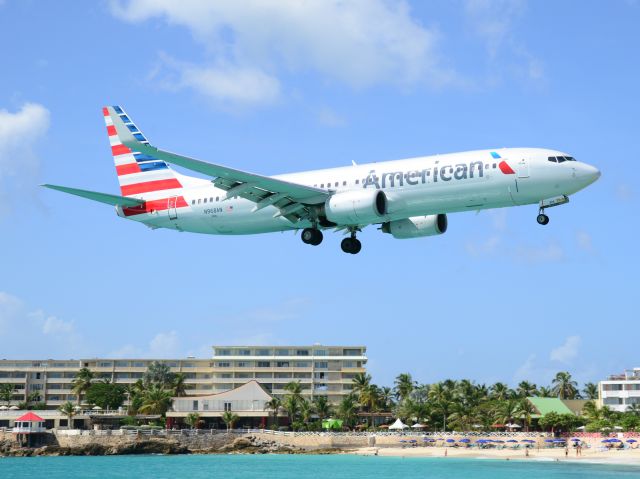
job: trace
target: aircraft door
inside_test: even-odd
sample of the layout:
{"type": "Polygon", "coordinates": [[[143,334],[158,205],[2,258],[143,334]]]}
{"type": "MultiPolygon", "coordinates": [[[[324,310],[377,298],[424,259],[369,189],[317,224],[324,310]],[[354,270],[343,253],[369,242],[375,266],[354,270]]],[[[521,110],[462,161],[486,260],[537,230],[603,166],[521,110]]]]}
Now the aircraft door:
{"type": "Polygon", "coordinates": [[[529,172],[529,163],[527,159],[523,158],[518,162],[517,169],[517,178],[528,178],[530,173],[529,172]]]}
{"type": "Polygon", "coordinates": [[[178,196],[173,196],[168,198],[168,215],[170,220],[174,220],[177,219],[177,204],[178,196]]]}

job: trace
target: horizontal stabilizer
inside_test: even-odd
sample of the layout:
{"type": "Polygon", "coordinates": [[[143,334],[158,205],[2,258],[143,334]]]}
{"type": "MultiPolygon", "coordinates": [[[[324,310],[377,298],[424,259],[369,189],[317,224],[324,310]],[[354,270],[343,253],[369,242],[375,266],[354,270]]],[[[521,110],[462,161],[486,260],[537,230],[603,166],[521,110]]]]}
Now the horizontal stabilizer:
{"type": "Polygon", "coordinates": [[[138,206],[144,204],[144,200],[134,198],[115,195],[68,187],[48,184],[44,184],[40,186],[78,196],[99,202],[115,206],[132,207],[138,206]]]}

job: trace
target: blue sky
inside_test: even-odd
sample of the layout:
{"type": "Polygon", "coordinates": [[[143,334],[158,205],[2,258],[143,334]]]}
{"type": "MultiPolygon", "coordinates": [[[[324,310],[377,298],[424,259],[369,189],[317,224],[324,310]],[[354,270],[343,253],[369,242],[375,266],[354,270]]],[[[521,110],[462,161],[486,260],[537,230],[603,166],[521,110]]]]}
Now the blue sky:
{"type": "Polygon", "coordinates": [[[482,382],[531,380],[546,385],[558,370],[569,370],[582,382],[640,365],[638,354],[638,185],[640,48],[640,1],[562,1],[317,2],[302,7],[295,1],[219,2],[140,0],[117,2],[0,1],[0,357],[209,356],[211,344],[365,344],[368,348],[370,371],[379,384],[390,384],[397,373],[409,371],[421,382],[467,377],[482,382]],[[117,194],[117,183],[100,109],[105,104],[122,104],[152,142],[165,149],[259,173],[270,174],[481,148],[528,146],[557,148],[601,169],[603,177],[564,206],[549,211],[551,222],[546,228],[535,224],[535,206],[450,215],[448,232],[441,237],[398,241],[370,227],[362,233],[363,251],[357,257],[341,253],[338,234],[327,233],[321,247],[309,248],[291,233],[246,237],[217,237],[152,230],[117,217],[112,208],[36,187],[44,181],[117,194]]]}

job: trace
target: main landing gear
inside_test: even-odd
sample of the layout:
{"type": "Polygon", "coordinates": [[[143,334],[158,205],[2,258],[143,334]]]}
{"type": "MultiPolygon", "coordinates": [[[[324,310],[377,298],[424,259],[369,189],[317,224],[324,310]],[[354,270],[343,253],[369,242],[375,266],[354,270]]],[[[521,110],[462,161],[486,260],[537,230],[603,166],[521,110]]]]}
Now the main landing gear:
{"type": "Polygon", "coordinates": [[[310,244],[314,246],[318,245],[322,242],[323,238],[323,234],[319,229],[315,228],[305,228],[302,232],[301,237],[302,241],[306,244],[310,244]]]}
{"type": "Polygon", "coordinates": [[[356,254],[360,252],[362,247],[361,242],[356,238],[356,234],[355,230],[351,230],[351,236],[342,240],[341,244],[341,248],[343,252],[351,254],[356,254]]]}

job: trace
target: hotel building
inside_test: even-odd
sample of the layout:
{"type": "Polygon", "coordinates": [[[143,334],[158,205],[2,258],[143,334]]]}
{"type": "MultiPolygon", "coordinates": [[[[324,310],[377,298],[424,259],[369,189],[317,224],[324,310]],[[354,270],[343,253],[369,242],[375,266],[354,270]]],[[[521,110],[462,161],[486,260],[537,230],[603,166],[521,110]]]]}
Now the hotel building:
{"type": "Polygon", "coordinates": [[[625,412],[632,404],[640,404],[640,368],[632,368],[619,375],[612,375],[606,380],[599,382],[599,398],[598,403],[600,407],[605,405],[614,411],[625,412]]]}
{"type": "MultiPolygon", "coordinates": [[[[323,394],[333,403],[337,403],[352,390],[352,381],[356,374],[366,371],[366,348],[362,346],[214,346],[212,359],[163,359],[157,360],[168,365],[172,372],[185,374],[186,395],[193,396],[216,394],[237,388],[254,379],[268,392],[275,396],[284,396],[286,392],[284,388],[289,381],[300,381],[303,395],[309,398],[323,394]]],[[[0,360],[0,384],[11,384],[15,385],[14,403],[24,401],[30,394],[37,393],[40,401],[45,402],[48,409],[56,409],[66,401],[76,401],[76,396],[71,392],[73,379],[81,368],[87,367],[100,379],[108,379],[117,384],[132,384],[142,378],[153,359],[6,360],[0,360]]]]}

